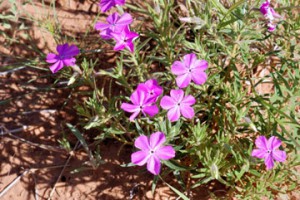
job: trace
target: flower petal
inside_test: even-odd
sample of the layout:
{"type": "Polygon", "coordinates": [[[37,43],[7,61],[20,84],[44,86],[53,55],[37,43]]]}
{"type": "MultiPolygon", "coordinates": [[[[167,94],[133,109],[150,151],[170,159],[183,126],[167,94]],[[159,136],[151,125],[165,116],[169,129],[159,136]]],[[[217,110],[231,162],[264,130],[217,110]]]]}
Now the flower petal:
{"type": "Polygon", "coordinates": [[[188,54],[184,56],[184,64],[189,68],[192,66],[197,59],[197,58],[196,54],[192,53],[190,54],[188,54]]]}
{"type": "Polygon", "coordinates": [[[188,68],[186,68],[186,67],[183,63],[179,61],[176,61],[172,64],[171,69],[172,73],[176,75],[182,75],[187,73],[188,72],[188,68]]]}
{"type": "Polygon", "coordinates": [[[272,137],[268,139],[267,145],[268,149],[273,150],[274,150],[280,147],[281,143],[281,142],[277,137],[273,136],[272,137]]]}
{"type": "Polygon", "coordinates": [[[176,79],[176,83],[179,88],[183,88],[187,87],[190,83],[191,81],[191,74],[189,73],[185,73],[187,74],[179,75],[176,79]]]}
{"type": "Polygon", "coordinates": [[[155,151],[155,155],[160,159],[163,160],[168,160],[175,157],[175,151],[173,147],[171,146],[164,146],[155,151]]]}
{"type": "Polygon", "coordinates": [[[202,71],[198,71],[194,70],[193,72],[192,70],[191,76],[192,80],[198,85],[204,84],[205,83],[207,79],[207,75],[206,73],[202,71]]]}
{"type": "Polygon", "coordinates": [[[51,72],[52,70],[52,73],[55,73],[63,68],[64,66],[62,61],[57,61],[56,63],[51,66],[50,67],[51,72]]]}
{"type": "Polygon", "coordinates": [[[134,121],[134,120],[138,115],[140,112],[141,111],[137,111],[135,112],[131,115],[129,119],[130,121],[134,121]]]}
{"type": "Polygon", "coordinates": [[[127,25],[128,25],[132,23],[133,20],[131,15],[129,13],[125,13],[117,20],[117,24],[120,25],[124,25],[122,26],[127,25]]]}
{"type": "Polygon", "coordinates": [[[70,46],[65,49],[64,50],[62,53],[63,56],[68,57],[73,57],[79,54],[80,52],[80,51],[77,46],[73,45],[70,46]]]}
{"type": "Polygon", "coordinates": [[[145,151],[149,151],[150,149],[148,137],[144,135],[142,135],[138,137],[135,141],[134,145],[135,147],[145,151]]]}
{"type": "Polygon", "coordinates": [[[94,25],[96,26],[94,26],[96,30],[101,30],[102,31],[109,28],[110,26],[110,24],[108,24],[101,22],[99,22],[94,25]]]}
{"type": "Polygon", "coordinates": [[[111,0],[101,0],[99,5],[101,8],[101,12],[105,12],[111,8],[111,7],[115,6],[114,2],[111,0]]]}
{"type": "Polygon", "coordinates": [[[149,154],[145,151],[138,151],[136,152],[131,154],[131,162],[137,165],[141,166],[145,164],[147,162],[149,158],[149,154]]]}
{"type": "Polygon", "coordinates": [[[158,148],[166,141],[166,137],[165,137],[164,133],[160,132],[156,132],[152,134],[151,134],[150,138],[149,142],[150,140],[150,148],[154,150],[158,148]]]}
{"type": "Polygon", "coordinates": [[[131,94],[130,98],[131,102],[135,105],[139,106],[140,104],[140,97],[141,91],[140,90],[136,90],[131,94]]]}
{"type": "Polygon", "coordinates": [[[65,66],[74,66],[76,61],[76,59],[74,58],[65,58],[62,60],[65,66]]]}
{"type": "Polygon", "coordinates": [[[163,109],[168,110],[172,108],[177,104],[175,100],[169,96],[165,96],[161,99],[160,104],[160,105],[163,109]]]}
{"type": "Polygon", "coordinates": [[[143,112],[147,114],[151,117],[155,116],[159,111],[159,107],[158,109],[157,105],[153,105],[151,106],[146,106],[143,108],[143,112]]]}
{"type": "Polygon", "coordinates": [[[47,53],[46,62],[49,63],[54,63],[58,61],[58,59],[59,59],[57,55],[53,53],[49,53],[48,55],[47,53]]]}
{"type": "Polygon", "coordinates": [[[194,109],[192,107],[188,106],[181,105],[180,107],[180,111],[182,115],[186,118],[190,119],[194,117],[195,113],[194,114],[194,109]]]}
{"type": "Polygon", "coordinates": [[[176,89],[178,90],[171,90],[170,94],[172,98],[173,98],[176,103],[180,103],[183,99],[184,95],[184,91],[180,89],[176,89]]]}
{"type": "Polygon", "coordinates": [[[273,150],[272,153],[273,158],[277,161],[282,162],[284,162],[285,161],[287,156],[285,151],[279,150],[273,150]]]}
{"type": "Polygon", "coordinates": [[[264,136],[259,136],[255,141],[255,142],[257,148],[262,149],[267,151],[268,148],[267,143],[268,143],[266,137],[264,136]]]}
{"type": "Polygon", "coordinates": [[[117,42],[115,46],[114,45],[114,50],[117,51],[123,50],[126,46],[126,44],[122,42],[117,42]]]}
{"type": "Polygon", "coordinates": [[[178,106],[171,108],[168,112],[167,114],[168,118],[171,122],[177,121],[180,117],[180,110],[178,106]]]}
{"type": "Polygon", "coordinates": [[[130,40],[128,40],[125,44],[126,48],[132,53],[134,52],[134,45],[132,41],[130,40]]]}
{"type": "Polygon", "coordinates": [[[274,166],[274,162],[272,157],[269,153],[268,155],[265,159],[265,163],[267,170],[269,170],[273,168],[274,166]]]}
{"type": "Polygon", "coordinates": [[[203,71],[207,69],[208,67],[208,62],[205,60],[198,60],[194,63],[193,68],[194,70],[197,69],[197,71],[203,71]]]}
{"type": "Polygon", "coordinates": [[[150,156],[150,157],[147,162],[147,170],[152,173],[152,174],[157,175],[161,172],[160,171],[161,166],[160,161],[157,157],[153,156],[150,156]]]}
{"type": "Polygon", "coordinates": [[[258,149],[254,149],[252,152],[251,156],[256,157],[261,159],[265,158],[265,157],[267,154],[265,150],[258,149]]]}
{"type": "Polygon", "coordinates": [[[56,49],[59,54],[59,55],[63,54],[63,53],[68,47],[69,46],[68,43],[64,43],[66,44],[58,45],[57,45],[56,49]]]}
{"type": "Polygon", "coordinates": [[[196,99],[191,95],[186,95],[188,96],[185,96],[181,102],[181,104],[187,105],[190,106],[196,103],[196,99]]]}
{"type": "Polygon", "coordinates": [[[127,112],[131,112],[132,113],[133,112],[140,111],[140,109],[138,105],[134,105],[126,103],[122,103],[121,105],[121,109],[122,109],[127,112]]]}
{"type": "Polygon", "coordinates": [[[116,12],[114,12],[114,13],[108,16],[106,20],[110,25],[115,24],[117,23],[115,22],[117,22],[119,18],[119,14],[116,12]]]}

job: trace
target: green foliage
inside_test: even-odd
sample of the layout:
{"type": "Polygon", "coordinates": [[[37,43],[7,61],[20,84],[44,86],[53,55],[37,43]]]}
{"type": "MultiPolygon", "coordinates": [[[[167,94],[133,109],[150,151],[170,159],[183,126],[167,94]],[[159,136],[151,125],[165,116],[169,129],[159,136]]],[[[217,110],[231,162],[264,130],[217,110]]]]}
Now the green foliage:
{"type": "MultiPolygon", "coordinates": [[[[166,134],[168,143],[175,147],[176,153],[175,159],[163,162],[167,169],[159,178],[164,182],[172,172],[180,187],[166,183],[181,199],[188,199],[192,191],[211,181],[217,181],[224,185],[229,197],[235,197],[239,199],[259,199],[263,196],[270,198],[286,194],[299,188],[300,176],[295,167],[299,166],[300,160],[299,156],[300,144],[299,130],[300,126],[300,69],[299,65],[300,55],[299,33],[300,29],[300,16],[297,12],[297,1],[279,1],[276,11],[285,16],[279,23],[277,30],[272,33],[267,31],[258,9],[262,1],[256,0],[251,1],[239,0],[221,1],[213,0],[209,1],[187,0],[183,2],[172,0],[156,0],[125,5],[130,11],[139,17],[135,29],[141,36],[135,43],[135,52],[122,51],[118,56],[114,67],[108,69],[99,65],[96,59],[82,58],[79,67],[81,71],[71,74],[69,69],[64,71],[70,88],[86,85],[90,89],[85,95],[85,101],[76,100],[75,108],[80,119],[80,125],[85,131],[96,130],[100,133],[93,139],[100,142],[107,138],[113,138],[126,144],[133,144],[135,138],[142,134],[148,135],[159,130],[166,134]],[[166,111],[161,111],[155,118],[137,117],[134,123],[129,122],[128,115],[120,109],[121,102],[129,102],[129,96],[139,83],[155,77],[164,89],[164,94],[168,94],[171,88],[176,88],[175,78],[170,71],[171,64],[186,54],[191,52],[196,53],[199,59],[205,59],[209,63],[207,83],[200,86],[192,84],[186,89],[198,100],[194,107],[196,115],[193,120],[180,119],[177,123],[171,123],[166,117],[166,111]],[[258,135],[279,137],[285,144],[284,149],[288,154],[287,161],[276,165],[273,170],[266,171],[262,161],[251,157],[251,152],[254,147],[254,142],[258,135]]],[[[97,168],[101,160],[97,152],[93,154],[82,134],[73,126],[67,123],[67,126],[80,142],[89,156],[93,168],[97,168]]],[[[45,22],[44,25],[56,38],[60,29],[58,24],[45,22]]],[[[4,21],[4,26],[9,26],[8,22],[14,18],[16,9],[12,9],[10,14],[0,15],[0,19],[4,21]]],[[[69,150],[69,145],[65,138],[59,142],[69,150]]],[[[154,177],[152,188],[154,190],[159,179],[154,177]]],[[[81,48],[86,48],[83,43],[81,48]]]]}

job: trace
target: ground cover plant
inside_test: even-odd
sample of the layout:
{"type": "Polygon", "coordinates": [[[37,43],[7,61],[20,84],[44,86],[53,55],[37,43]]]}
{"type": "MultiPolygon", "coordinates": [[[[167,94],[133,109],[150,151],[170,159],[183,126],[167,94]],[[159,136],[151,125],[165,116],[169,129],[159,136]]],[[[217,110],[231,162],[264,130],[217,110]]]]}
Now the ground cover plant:
{"type": "MultiPolygon", "coordinates": [[[[78,38],[61,32],[61,26],[57,20],[50,20],[39,24],[45,31],[49,32],[55,42],[56,50],[40,50],[32,44],[28,45],[39,59],[20,58],[21,65],[46,71],[54,80],[50,87],[54,88],[65,81],[65,87],[72,90],[72,97],[66,98],[65,102],[73,101],[77,121],[66,121],[64,125],[68,138],[64,133],[59,141],[61,148],[71,151],[71,143],[75,140],[74,149],[82,148],[88,156],[88,162],[82,164],[85,170],[95,170],[100,168],[103,163],[99,149],[105,142],[115,140],[124,144],[120,151],[126,146],[130,148],[127,163],[120,165],[126,169],[133,168],[141,175],[150,174],[152,179],[151,192],[155,193],[158,184],[165,183],[180,199],[200,199],[196,190],[214,181],[221,185],[223,191],[219,194],[212,192],[209,197],[214,198],[259,199],[289,198],[293,192],[299,190],[300,108],[299,60],[300,56],[300,29],[299,2],[282,0],[224,1],[212,0],[208,1],[190,0],[181,1],[171,0],[131,1],[119,0],[100,0],[97,16],[93,19],[83,36],[78,38]],[[113,64],[107,62],[102,55],[108,52],[114,54],[115,58],[113,64]],[[97,33],[97,37],[90,41],[88,36],[97,33]],[[85,91],[76,90],[83,86],[89,89],[85,91]]],[[[1,21],[7,26],[13,24],[14,6],[11,13],[0,16],[1,21]]],[[[6,64],[1,70],[12,70],[20,64],[6,64]]],[[[2,37],[10,38],[3,26],[2,37]]],[[[55,9],[55,0],[49,4],[55,9]]],[[[0,102],[4,105],[9,101],[5,99],[0,102]]],[[[134,191],[130,198],[134,198],[134,191]]]]}

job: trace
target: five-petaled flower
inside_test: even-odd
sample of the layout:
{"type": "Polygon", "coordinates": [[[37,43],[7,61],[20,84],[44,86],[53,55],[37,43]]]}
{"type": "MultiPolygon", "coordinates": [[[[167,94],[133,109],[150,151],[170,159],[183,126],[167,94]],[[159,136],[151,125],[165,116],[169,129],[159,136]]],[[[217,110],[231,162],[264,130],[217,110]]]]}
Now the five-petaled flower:
{"type": "Polygon", "coordinates": [[[137,90],[143,90],[148,93],[149,99],[153,100],[154,103],[160,95],[161,95],[163,91],[162,87],[158,85],[158,83],[155,79],[151,79],[149,80],[144,83],[140,83],[137,88],[137,90]]]}
{"type": "Polygon", "coordinates": [[[154,103],[152,99],[150,97],[149,99],[148,93],[142,90],[135,90],[130,97],[130,99],[133,104],[126,103],[122,103],[120,108],[127,112],[133,113],[130,117],[130,121],[133,121],[138,115],[141,111],[145,116],[147,114],[152,117],[156,115],[159,111],[158,107],[154,103]]]}
{"type": "Polygon", "coordinates": [[[176,61],[172,64],[171,69],[172,73],[176,75],[177,75],[176,82],[179,88],[184,88],[188,86],[192,79],[196,84],[200,85],[203,84],[207,80],[207,76],[204,70],[206,70],[208,66],[208,65],[207,61],[203,60],[197,60],[196,54],[192,53],[190,54],[185,55],[183,61],[176,61]]]}
{"type": "Polygon", "coordinates": [[[161,100],[160,104],[163,109],[168,110],[167,114],[168,118],[171,122],[177,121],[180,117],[181,114],[186,118],[190,119],[194,117],[194,110],[191,106],[196,103],[196,99],[191,95],[184,96],[184,91],[180,89],[176,90],[171,90],[170,95],[172,96],[164,96],[161,100]]]}
{"type": "Polygon", "coordinates": [[[119,33],[111,33],[116,42],[116,44],[114,48],[115,51],[118,51],[123,49],[126,48],[131,52],[133,53],[134,51],[134,46],[133,41],[140,35],[135,32],[131,32],[128,26],[127,26],[119,33]]]}
{"type": "Polygon", "coordinates": [[[50,71],[51,69],[52,73],[55,73],[61,69],[65,66],[74,66],[76,61],[77,60],[73,57],[80,53],[80,51],[77,46],[73,45],[68,46],[70,45],[68,43],[61,45],[56,46],[58,47],[57,48],[58,55],[53,53],[49,53],[46,58],[46,62],[51,63],[51,64],[54,63],[51,67],[50,65],[50,71]]]}
{"type": "Polygon", "coordinates": [[[267,0],[261,5],[260,10],[260,11],[265,17],[268,21],[268,30],[272,32],[273,31],[276,29],[276,24],[274,22],[275,18],[281,18],[281,16],[277,13],[275,11],[270,5],[270,1],[268,0],[267,0]]]}
{"type": "Polygon", "coordinates": [[[149,139],[147,136],[143,135],[139,136],[135,141],[134,146],[141,150],[136,152],[131,155],[131,162],[137,165],[141,166],[147,163],[147,167],[148,171],[157,176],[160,172],[161,165],[160,160],[168,160],[175,157],[175,151],[172,146],[163,146],[163,142],[164,144],[166,140],[164,133],[160,132],[156,132],[152,134],[151,134],[149,139]]]}
{"type": "Polygon", "coordinates": [[[105,12],[109,10],[110,8],[115,6],[118,5],[123,5],[125,4],[125,0],[101,0],[99,5],[101,8],[101,12],[105,12]]]}
{"type": "Polygon", "coordinates": [[[255,142],[256,146],[259,149],[254,149],[252,152],[252,156],[259,158],[264,159],[264,160],[267,170],[272,169],[274,166],[274,160],[278,161],[279,162],[283,162],[285,161],[287,156],[286,155],[285,151],[279,150],[278,149],[281,145],[281,141],[277,138],[274,136],[272,136],[268,141],[267,138],[264,136],[259,136],[256,140],[255,142]]]}
{"type": "Polygon", "coordinates": [[[96,23],[95,28],[96,30],[100,30],[101,31],[100,36],[104,39],[110,39],[114,36],[111,35],[111,33],[120,33],[125,27],[130,25],[131,24],[133,20],[131,15],[128,13],[124,13],[123,15],[119,16],[120,15],[116,12],[107,17],[106,21],[108,22],[107,24],[105,23],[100,22],[96,23]]]}

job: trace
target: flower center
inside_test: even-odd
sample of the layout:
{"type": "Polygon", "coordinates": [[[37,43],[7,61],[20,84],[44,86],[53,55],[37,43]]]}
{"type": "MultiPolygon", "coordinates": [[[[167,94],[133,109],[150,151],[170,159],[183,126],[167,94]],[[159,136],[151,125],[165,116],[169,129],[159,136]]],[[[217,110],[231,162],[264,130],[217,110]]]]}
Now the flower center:
{"type": "Polygon", "coordinates": [[[270,154],[271,152],[271,150],[267,150],[267,153],[270,154]]]}
{"type": "Polygon", "coordinates": [[[150,154],[154,154],[154,150],[151,149],[150,152],[150,154]]]}

